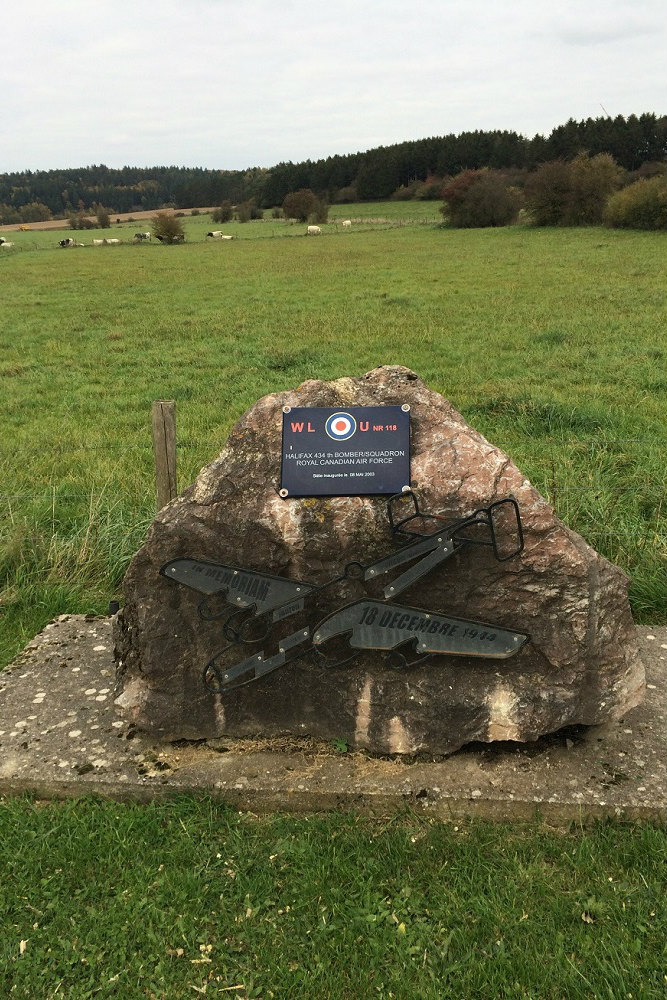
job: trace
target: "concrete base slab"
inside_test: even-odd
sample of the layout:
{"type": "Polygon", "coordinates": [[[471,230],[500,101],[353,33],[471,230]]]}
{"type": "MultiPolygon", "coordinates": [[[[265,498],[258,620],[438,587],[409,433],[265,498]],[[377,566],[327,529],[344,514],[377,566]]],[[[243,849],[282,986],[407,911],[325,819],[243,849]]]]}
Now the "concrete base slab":
{"type": "Polygon", "coordinates": [[[224,739],[160,744],[126,723],[113,701],[115,673],[110,618],[65,615],[46,627],[0,676],[0,795],[31,793],[44,798],[98,795],[119,800],[145,801],[179,793],[209,794],[243,810],[309,812],[334,809],[386,814],[409,805],[443,820],[473,816],[503,820],[530,820],[537,816],[554,825],[608,816],[664,821],[667,817],[666,712],[667,628],[637,628],[648,681],[645,701],[619,722],[596,727],[573,727],[529,744],[503,743],[470,745],[448,758],[377,758],[310,739],[224,739]]]}

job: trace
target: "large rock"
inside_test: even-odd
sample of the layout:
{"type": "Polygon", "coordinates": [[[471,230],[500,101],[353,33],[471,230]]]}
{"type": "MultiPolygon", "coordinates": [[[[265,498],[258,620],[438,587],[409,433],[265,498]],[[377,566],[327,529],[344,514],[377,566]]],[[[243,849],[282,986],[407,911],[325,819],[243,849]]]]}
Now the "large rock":
{"type": "MultiPolygon", "coordinates": [[[[558,520],[550,507],[508,457],[470,427],[446,399],[428,389],[413,372],[401,367],[381,367],[359,378],[304,382],[298,389],[264,397],[238,421],[219,457],[202,470],[195,483],[156,516],[144,545],[131,562],[124,583],[125,602],[115,627],[119,704],[138,726],[169,739],[252,735],[307,734],[385,753],[448,753],[471,741],[531,740],[570,724],[597,724],[618,718],[641,701],[645,683],[627,596],[628,578],[558,520]],[[343,668],[328,671],[306,657],[236,691],[212,695],[202,682],[203,665],[225,644],[219,622],[203,622],[196,611],[201,595],[158,574],[160,567],[174,558],[187,557],[269,572],[293,579],[323,583],[352,561],[370,562],[393,549],[383,497],[280,499],[282,406],[343,407],[409,403],[412,423],[412,482],[423,509],[457,518],[510,493],[519,501],[525,537],[524,552],[508,562],[497,562],[488,548],[468,546],[400,596],[399,603],[530,633],[530,642],[508,660],[439,656],[401,673],[387,669],[380,653],[365,653],[343,668]]],[[[339,592],[340,604],[377,591],[349,580],[339,592]]],[[[239,661],[255,648],[245,646],[239,661]]]]}

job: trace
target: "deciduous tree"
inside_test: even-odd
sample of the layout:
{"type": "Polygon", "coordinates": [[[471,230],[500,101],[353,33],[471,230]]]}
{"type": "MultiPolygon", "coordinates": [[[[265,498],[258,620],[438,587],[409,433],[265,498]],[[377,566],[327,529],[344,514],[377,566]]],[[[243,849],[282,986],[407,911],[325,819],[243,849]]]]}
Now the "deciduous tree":
{"type": "Polygon", "coordinates": [[[607,225],[614,227],[655,230],[667,230],[667,175],[663,175],[640,180],[617,192],[611,196],[605,208],[604,221],[607,225]]]}
{"type": "Polygon", "coordinates": [[[109,212],[102,204],[98,204],[95,209],[98,227],[102,229],[107,229],[111,227],[110,216],[109,212]]]}
{"type": "Polygon", "coordinates": [[[225,199],[222,204],[211,213],[211,218],[213,222],[226,223],[232,220],[233,216],[233,207],[231,201],[225,199]]]}
{"type": "Polygon", "coordinates": [[[442,192],[445,203],[441,209],[442,214],[456,228],[470,228],[493,227],[509,225],[516,220],[522,202],[518,193],[508,187],[507,182],[501,172],[486,169],[464,171],[447,184],[442,192]]]}
{"type": "Polygon", "coordinates": [[[532,222],[538,226],[560,225],[566,216],[568,201],[570,196],[571,174],[570,164],[562,160],[555,160],[543,164],[528,177],[525,188],[526,203],[531,215],[532,222]]]}
{"type": "Polygon", "coordinates": [[[598,225],[602,220],[606,204],[609,198],[620,186],[622,173],[612,156],[607,153],[601,153],[591,158],[586,154],[579,154],[571,163],[570,195],[564,221],[566,225],[598,225]]]}
{"type": "Polygon", "coordinates": [[[161,242],[171,244],[184,241],[184,232],[182,222],[172,214],[167,212],[159,212],[153,217],[152,224],[152,228],[153,234],[156,238],[161,237],[161,242]]]}
{"type": "Polygon", "coordinates": [[[309,216],[313,211],[317,200],[313,192],[310,188],[302,188],[292,193],[285,196],[283,203],[283,211],[285,218],[292,218],[302,222],[306,222],[309,216]]]}
{"type": "Polygon", "coordinates": [[[592,225],[601,223],[606,204],[611,194],[618,188],[621,181],[622,172],[612,157],[605,152],[590,158],[586,153],[580,153],[570,162],[558,160],[544,164],[528,178],[525,197],[535,225],[592,225]]]}

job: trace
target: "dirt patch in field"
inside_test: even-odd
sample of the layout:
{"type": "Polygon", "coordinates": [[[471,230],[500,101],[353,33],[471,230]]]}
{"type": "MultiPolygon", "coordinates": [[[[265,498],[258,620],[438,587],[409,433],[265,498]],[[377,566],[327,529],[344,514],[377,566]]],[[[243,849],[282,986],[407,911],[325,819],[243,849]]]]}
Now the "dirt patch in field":
{"type": "MultiPolygon", "coordinates": [[[[204,208],[183,210],[179,209],[169,209],[127,213],[123,214],[110,213],[112,225],[125,223],[131,221],[139,221],[153,218],[158,211],[165,211],[172,215],[177,211],[183,211],[185,215],[191,216],[193,212],[203,214],[214,211],[213,207],[202,207],[204,208]]],[[[56,219],[52,220],[32,223],[15,223],[0,226],[0,231],[14,232],[23,231],[39,231],[69,228],[68,219],[56,219]]],[[[96,217],[92,215],[85,217],[96,223],[96,217]]]]}

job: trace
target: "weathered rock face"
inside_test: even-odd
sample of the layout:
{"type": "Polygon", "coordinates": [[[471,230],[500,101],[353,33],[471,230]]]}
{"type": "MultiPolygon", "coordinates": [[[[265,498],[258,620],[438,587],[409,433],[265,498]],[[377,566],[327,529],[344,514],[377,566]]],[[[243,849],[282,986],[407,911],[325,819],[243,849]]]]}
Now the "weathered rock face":
{"type": "MultiPolygon", "coordinates": [[[[645,683],[627,597],[628,578],[564,525],[507,456],[470,428],[454,408],[404,367],[382,367],[358,378],[306,382],[297,389],[263,398],[238,421],[219,457],[202,471],[194,484],[159,513],[125,575],[125,600],[115,630],[119,704],[138,726],[168,739],[291,734],[336,738],[382,753],[450,753],[469,741],[531,740],[570,724],[596,724],[618,718],[641,701],[645,683]],[[345,407],[408,403],[412,408],[412,484],[423,509],[456,519],[511,493],[519,502],[525,539],[524,552],[507,562],[497,562],[488,548],[469,545],[399,596],[400,604],[529,633],[531,641],[508,660],[439,655],[402,673],[388,670],[380,653],[368,652],[332,671],[305,657],[235,691],[212,695],[202,681],[203,666],[226,644],[219,621],[203,622],[196,611],[202,595],[159,574],[160,566],[181,556],[317,583],[328,581],[352,560],[368,563],[393,550],[384,497],[280,499],[282,406],[345,407]]],[[[348,579],[320,615],[362,596],[378,596],[377,588],[348,579]]],[[[241,646],[237,661],[264,647],[241,646]]],[[[312,608],[308,619],[313,626],[319,620],[312,608]]]]}

